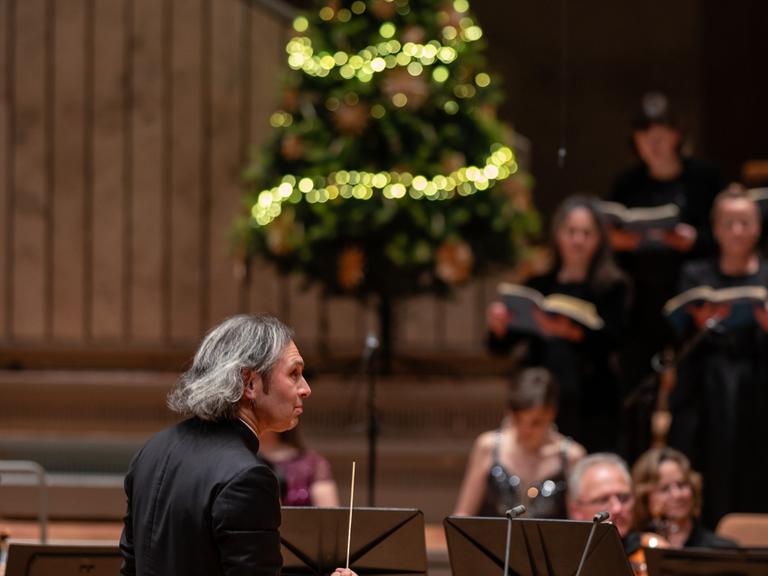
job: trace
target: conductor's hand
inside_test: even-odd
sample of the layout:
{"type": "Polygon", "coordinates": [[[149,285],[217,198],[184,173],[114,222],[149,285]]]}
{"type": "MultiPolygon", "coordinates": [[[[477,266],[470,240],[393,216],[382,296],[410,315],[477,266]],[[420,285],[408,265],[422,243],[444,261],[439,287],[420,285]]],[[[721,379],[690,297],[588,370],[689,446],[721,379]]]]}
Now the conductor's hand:
{"type": "Polygon", "coordinates": [[[487,309],[487,319],[488,327],[492,334],[498,338],[502,338],[507,334],[508,326],[511,320],[511,316],[507,307],[502,302],[492,302],[487,309]]]}
{"type": "Polygon", "coordinates": [[[663,243],[668,246],[679,252],[686,252],[690,251],[696,241],[697,235],[696,229],[691,225],[680,223],[672,230],[666,232],[663,237],[663,243]]]}
{"type": "Polygon", "coordinates": [[[355,572],[350,569],[346,568],[338,568],[333,572],[332,576],[358,576],[355,572]]]}
{"type": "Polygon", "coordinates": [[[619,228],[611,227],[608,231],[609,240],[613,249],[620,252],[630,252],[636,250],[642,239],[641,235],[639,233],[625,230],[619,228]]]}

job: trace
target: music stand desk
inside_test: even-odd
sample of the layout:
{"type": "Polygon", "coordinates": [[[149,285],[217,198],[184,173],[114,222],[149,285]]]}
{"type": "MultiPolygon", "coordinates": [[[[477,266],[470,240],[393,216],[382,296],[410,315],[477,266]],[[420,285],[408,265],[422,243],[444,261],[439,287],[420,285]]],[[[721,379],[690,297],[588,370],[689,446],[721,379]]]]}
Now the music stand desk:
{"type": "Polygon", "coordinates": [[[645,549],[646,560],[649,576],[723,576],[764,576],[768,574],[768,549],[729,549],[725,548],[719,549],[692,548],[686,549],[656,549],[645,549]]]}
{"type": "MultiPolygon", "coordinates": [[[[415,509],[353,508],[350,566],[359,576],[386,575],[427,575],[427,565],[423,513],[415,509]]],[[[344,567],[346,562],[349,508],[283,507],[280,532],[284,565],[281,576],[294,576],[305,575],[322,576],[330,574],[338,567],[344,567]]]]}
{"type": "MultiPolygon", "coordinates": [[[[509,574],[513,576],[573,576],[576,572],[593,522],[540,519],[517,518],[512,521],[511,541],[509,561],[509,574]]],[[[444,520],[450,562],[453,576],[501,576],[503,571],[507,528],[506,518],[466,517],[451,516],[444,520]]],[[[633,574],[616,527],[608,523],[598,524],[582,574],[586,576],[609,574],[613,576],[629,576],[633,574]]]]}
{"type": "Polygon", "coordinates": [[[46,544],[23,542],[10,540],[4,576],[81,576],[85,574],[92,576],[114,576],[118,574],[122,563],[122,558],[117,544],[91,543],[46,544]]]}

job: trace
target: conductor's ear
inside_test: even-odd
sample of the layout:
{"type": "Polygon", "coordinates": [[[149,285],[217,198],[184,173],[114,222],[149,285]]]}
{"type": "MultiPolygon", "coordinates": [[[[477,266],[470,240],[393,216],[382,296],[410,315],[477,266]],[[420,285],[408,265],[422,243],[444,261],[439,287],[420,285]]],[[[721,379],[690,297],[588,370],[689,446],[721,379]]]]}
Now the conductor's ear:
{"type": "Polygon", "coordinates": [[[241,371],[241,377],[243,382],[244,390],[244,394],[250,396],[255,392],[255,388],[256,384],[261,378],[259,374],[252,369],[248,368],[243,368],[241,371]]]}

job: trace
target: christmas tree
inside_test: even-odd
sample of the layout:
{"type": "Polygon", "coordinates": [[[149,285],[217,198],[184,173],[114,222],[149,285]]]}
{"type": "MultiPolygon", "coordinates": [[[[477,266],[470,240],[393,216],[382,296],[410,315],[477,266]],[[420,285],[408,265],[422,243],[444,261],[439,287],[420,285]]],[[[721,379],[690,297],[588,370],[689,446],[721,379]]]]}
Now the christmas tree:
{"type": "Polygon", "coordinates": [[[482,30],[470,14],[467,0],[356,0],[352,2],[329,0],[293,21],[294,34],[285,47],[290,71],[283,84],[282,109],[272,114],[273,138],[246,170],[248,215],[239,225],[249,255],[262,254],[283,272],[298,272],[322,285],[327,294],[375,295],[387,305],[394,299],[419,293],[447,293],[452,287],[498,266],[514,264],[526,237],[537,228],[538,221],[530,205],[527,183],[519,174],[510,131],[495,117],[501,94],[499,81],[486,70],[482,30]]]}

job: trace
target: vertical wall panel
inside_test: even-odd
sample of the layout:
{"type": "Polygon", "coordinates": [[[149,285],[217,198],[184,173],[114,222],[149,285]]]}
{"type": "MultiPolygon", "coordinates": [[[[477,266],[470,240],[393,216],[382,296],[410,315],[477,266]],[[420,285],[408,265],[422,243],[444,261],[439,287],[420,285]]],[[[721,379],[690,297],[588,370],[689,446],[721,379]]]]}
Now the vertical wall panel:
{"type": "Polygon", "coordinates": [[[443,304],[444,320],[441,327],[443,331],[441,344],[440,348],[447,350],[471,350],[477,348],[480,337],[475,321],[475,308],[478,292],[481,288],[476,281],[471,284],[459,287],[453,296],[448,298],[443,304]]]}
{"type": "Polygon", "coordinates": [[[162,63],[163,3],[156,0],[132,0],[134,11],[134,29],[132,65],[133,69],[132,119],[132,211],[131,290],[132,338],[138,341],[159,341],[162,333],[162,284],[163,274],[162,265],[164,236],[162,226],[164,189],[162,180],[163,142],[163,70],[162,63]]]}
{"type": "Polygon", "coordinates": [[[84,240],[83,205],[83,140],[84,136],[83,89],[84,61],[83,36],[85,32],[85,0],[56,0],[55,56],[54,155],[55,192],[53,238],[53,337],[60,340],[77,341],[84,335],[83,316],[84,296],[83,285],[83,244],[84,240]]]}
{"type": "Polygon", "coordinates": [[[431,350],[436,348],[437,342],[435,329],[438,311],[438,305],[433,297],[426,296],[418,296],[402,301],[395,312],[396,323],[394,327],[393,348],[400,352],[431,350]]]}
{"type": "Polygon", "coordinates": [[[7,257],[12,246],[11,237],[12,228],[8,220],[9,212],[7,207],[11,197],[10,182],[12,172],[9,165],[10,155],[13,147],[9,145],[11,125],[8,115],[12,113],[11,102],[11,93],[12,79],[8,77],[13,70],[13,66],[9,59],[12,55],[15,37],[11,23],[15,0],[0,0],[0,273],[2,277],[0,281],[0,341],[6,340],[10,335],[7,329],[7,312],[9,308],[10,283],[12,279],[12,272],[10,266],[11,260],[7,257]]]}
{"type": "Polygon", "coordinates": [[[202,294],[199,305],[198,316],[200,325],[205,329],[212,325],[210,307],[211,293],[211,252],[210,243],[211,223],[210,214],[212,203],[212,91],[212,54],[213,10],[214,0],[201,0],[200,41],[198,48],[200,67],[200,87],[201,97],[199,110],[201,125],[200,137],[201,141],[200,154],[198,161],[198,173],[200,180],[201,192],[197,215],[200,227],[200,232],[198,241],[199,261],[198,270],[202,294]]]}
{"type": "Polygon", "coordinates": [[[172,111],[170,127],[172,132],[172,192],[171,308],[171,339],[178,341],[195,341],[205,327],[200,326],[198,312],[202,295],[199,271],[200,264],[198,251],[200,228],[197,215],[201,192],[198,166],[200,155],[200,61],[199,54],[200,34],[201,0],[174,0],[172,7],[172,111]]]}
{"type": "Polygon", "coordinates": [[[172,340],[172,270],[173,218],[172,214],[173,186],[173,117],[173,40],[174,28],[173,15],[174,11],[173,0],[162,0],[162,53],[161,57],[162,77],[162,161],[162,233],[163,241],[161,267],[162,305],[162,340],[167,343],[172,340]]]}
{"type": "Polygon", "coordinates": [[[225,317],[237,313],[239,305],[239,284],[235,277],[236,260],[233,256],[231,243],[233,221],[241,205],[242,189],[239,176],[241,171],[241,146],[240,119],[242,90],[241,61],[241,35],[243,31],[240,20],[243,16],[240,3],[236,0],[217,0],[213,5],[211,90],[212,94],[211,197],[210,226],[211,284],[210,299],[211,322],[216,323],[225,317]]]}
{"type": "MultiPolygon", "coordinates": [[[[252,150],[257,156],[270,134],[269,117],[279,105],[279,94],[278,77],[287,65],[284,48],[284,37],[282,25],[257,9],[251,11],[251,57],[252,71],[250,75],[251,87],[251,136],[252,150]]],[[[256,259],[251,263],[250,278],[250,312],[280,314],[279,296],[279,284],[276,273],[273,267],[260,259],[256,259]]]]}
{"type": "Polygon", "coordinates": [[[326,302],[326,311],[328,322],[327,345],[330,351],[353,351],[364,346],[364,339],[367,332],[364,319],[365,308],[354,298],[329,298],[326,302]]]}
{"type": "MultiPolygon", "coordinates": [[[[239,32],[239,44],[238,73],[240,77],[239,119],[238,134],[238,146],[239,166],[243,169],[249,160],[249,152],[251,144],[251,127],[253,114],[252,95],[255,88],[252,83],[253,62],[254,58],[253,47],[251,9],[247,3],[241,1],[238,26],[239,32]]],[[[248,267],[246,262],[240,261],[235,264],[235,273],[238,279],[238,308],[240,312],[246,313],[250,312],[250,279],[247,274],[248,267]]],[[[240,259],[243,257],[243,247],[236,244],[233,253],[238,254],[240,259]]],[[[242,214],[247,214],[247,209],[241,200],[239,206],[242,214]]]]}
{"type": "Polygon", "coordinates": [[[319,323],[321,291],[317,285],[313,284],[306,286],[303,278],[297,275],[292,275],[289,282],[290,308],[287,320],[295,331],[297,339],[301,342],[303,350],[314,351],[318,349],[319,341],[319,323]]]}
{"type": "Polygon", "coordinates": [[[13,336],[21,340],[40,339],[44,336],[45,320],[45,233],[47,209],[46,172],[46,102],[45,98],[46,14],[45,0],[26,0],[16,5],[15,25],[17,32],[15,54],[15,129],[13,137],[15,181],[13,223],[13,336]]]}
{"type": "Polygon", "coordinates": [[[125,179],[124,154],[125,109],[125,63],[124,46],[125,40],[124,3],[132,0],[98,2],[94,2],[95,16],[94,89],[93,163],[92,230],[92,335],[97,340],[121,338],[124,334],[125,277],[126,265],[124,260],[126,216],[124,212],[125,179]]]}

